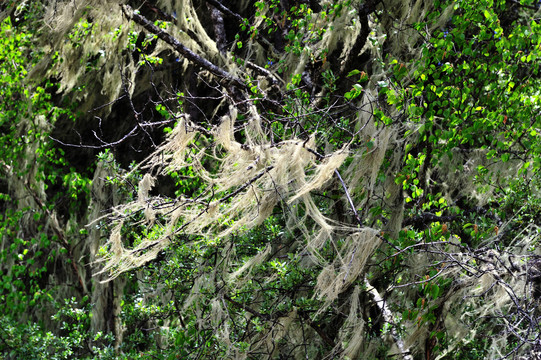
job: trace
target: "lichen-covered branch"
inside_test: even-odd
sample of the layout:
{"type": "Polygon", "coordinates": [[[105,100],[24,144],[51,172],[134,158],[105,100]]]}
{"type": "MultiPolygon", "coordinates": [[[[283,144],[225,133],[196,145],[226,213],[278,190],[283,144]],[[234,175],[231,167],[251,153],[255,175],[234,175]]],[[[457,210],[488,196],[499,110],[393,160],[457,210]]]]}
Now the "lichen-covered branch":
{"type": "Polygon", "coordinates": [[[241,80],[202,57],[198,55],[181,43],[175,38],[162,29],[156,26],[147,19],[136,12],[128,5],[122,5],[122,11],[128,18],[133,20],[145,28],[145,29],[154,34],[170,45],[183,56],[193,63],[202,67],[218,77],[231,82],[237,86],[243,89],[246,87],[245,83],[241,80]]]}

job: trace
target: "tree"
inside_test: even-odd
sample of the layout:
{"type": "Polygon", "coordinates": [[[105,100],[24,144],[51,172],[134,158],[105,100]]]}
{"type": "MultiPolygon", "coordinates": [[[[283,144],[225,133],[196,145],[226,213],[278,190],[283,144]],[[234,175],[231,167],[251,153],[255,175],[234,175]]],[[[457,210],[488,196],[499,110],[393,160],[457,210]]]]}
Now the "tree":
{"type": "MultiPolygon", "coordinates": [[[[113,356],[106,346],[114,344],[117,354],[174,358],[384,358],[521,358],[539,352],[537,303],[539,254],[537,248],[539,169],[539,26],[533,19],[538,10],[534,1],[397,2],[393,1],[255,1],[232,4],[208,1],[115,4],[67,2],[60,8],[48,5],[34,15],[50,26],[34,31],[40,44],[54,50],[54,56],[43,56],[24,81],[58,81],[47,100],[63,111],[51,130],[43,128],[47,150],[66,153],[60,162],[73,167],[63,182],[66,189],[90,189],[89,207],[59,208],[50,192],[33,197],[47,219],[55,219],[64,211],[65,217],[50,228],[73,266],[78,282],[76,300],[85,297],[93,311],[91,330],[113,333],[115,340],[90,339],[66,345],[80,356],[113,356]],[[82,246],[73,240],[79,230],[82,246]]],[[[34,187],[55,185],[47,176],[60,171],[57,163],[29,175],[34,187]]],[[[56,317],[66,316],[71,305],[87,314],[89,310],[69,301],[56,317]]],[[[59,301],[66,295],[51,290],[51,297],[59,301]]],[[[46,273],[55,278],[62,278],[64,270],[46,273]]],[[[74,197],[81,201],[85,190],[77,190],[74,197]]],[[[70,340],[82,330],[72,326],[70,340]]],[[[5,244],[15,241],[8,234],[3,240],[5,244]]]]}

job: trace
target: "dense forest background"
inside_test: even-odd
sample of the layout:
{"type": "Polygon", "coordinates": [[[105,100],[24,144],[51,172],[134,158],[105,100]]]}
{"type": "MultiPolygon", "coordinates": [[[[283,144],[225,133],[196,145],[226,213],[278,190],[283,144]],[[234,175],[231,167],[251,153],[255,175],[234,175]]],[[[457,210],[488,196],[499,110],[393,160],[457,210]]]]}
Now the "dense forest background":
{"type": "Polygon", "coordinates": [[[541,275],[540,223],[541,111],[541,50],[540,3],[532,0],[263,0],[160,0],[154,1],[40,0],[1,2],[0,11],[0,355],[8,359],[541,359],[540,317],[541,275]]]}

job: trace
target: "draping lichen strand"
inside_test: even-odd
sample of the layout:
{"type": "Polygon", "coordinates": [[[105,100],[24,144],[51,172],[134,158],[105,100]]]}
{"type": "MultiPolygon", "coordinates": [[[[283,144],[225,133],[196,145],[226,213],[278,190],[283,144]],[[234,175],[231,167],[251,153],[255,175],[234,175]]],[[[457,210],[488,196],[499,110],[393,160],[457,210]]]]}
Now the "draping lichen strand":
{"type": "MultiPolygon", "coordinates": [[[[143,31],[123,15],[118,3],[99,0],[89,1],[57,1],[54,6],[47,7],[44,17],[44,31],[50,36],[42,37],[47,41],[42,45],[48,54],[33,71],[33,77],[41,77],[47,68],[46,75],[59,79],[59,92],[72,93],[75,101],[80,103],[79,109],[84,112],[99,107],[106,115],[111,107],[99,106],[105,104],[110,105],[124,93],[131,96],[140,93],[149,88],[151,84],[136,80],[136,75],[144,63],[138,62],[131,56],[126,56],[127,51],[136,51],[134,41],[143,31]]],[[[171,14],[176,14],[177,21],[168,23],[167,28],[170,33],[179,34],[179,39],[197,54],[204,54],[206,58],[219,65],[224,65],[223,60],[214,43],[209,37],[201,24],[191,1],[159,2],[171,14]],[[186,33],[197,34],[197,38],[193,39],[186,33]]],[[[158,57],[172,50],[163,42],[157,42],[151,53],[146,54],[148,58],[158,57]]],[[[181,58],[182,64],[186,67],[187,61],[181,58]]]]}
{"type": "MultiPolygon", "coordinates": [[[[306,251],[309,255],[308,266],[316,266],[319,270],[314,296],[323,303],[319,315],[342,295],[347,294],[347,318],[339,336],[344,346],[335,345],[341,356],[353,358],[374,351],[375,344],[363,341],[360,335],[365,325],[359,312],[359,287],[354,283],[365,277],[366,266],[375,252],[382,244],[381,230],[396,237],[401,227],[404,209],[401,184],[395,184],[394,179],[407,143],[419,141],[414,135],[402,139],[399,135],[406,129],[418,129],[421,124],[411,123],[382,126],[372,114],[372,105],[379,103],[378,82],[388,76],[379,63],[374,65],[375,70],[357,105],[360,109],[355,120],[359,131],[355,138],[373,144],[370,149],[349,147],[349,143],[337,150],[318,155],[314,151],[319,145],[314,136],[306,138],[288,138],[274,143],[255,107],[249,107],[249,116],[240,123],[235,105],[209,129],[203,131],[185,114],[178,114],[179,121],[163,144],[141,166],[147,173],[139,185],[138,199],[134,202],[115,208],[114,215],[121,219],[114,227],[109,242],[109,253],[103,272],[114,278],[126,271],[144,265],[181,236],[220,238],[224,247],[233,246],[231,236],[252,229],[263,222],[279,204],[285,210],[289,231],[301,233],[299,252],[306,251]],[[349,195],[353,196],[367,226],[352,222],[340,222],[323,214],[316,204],[313,193],[332,186],[337,168],[341,170],[349,195]],[[203,180],[204,187],[196,198],[181,195],[171,200],[148,195],[159,176],[187,168],[193,169],[193,177],[203,180]],[[131,248],[123,244],[121,227],[130,221],[130,215],[144,213],[143,223],[149,226],[160,225],[162,230],[158,238],[148,239],[131,248]],[[372,198],[381,198],[390,215],[382,229],[370,221],[369,212],[372,198]],[[323,247],[330,243],[337,251],[332,260],[320,253],[323,247]]],[[[378,59],[384,56],[378,42],[385,43],[385,51],[396,57],[405,53],[413,59],[420,55],[413,50],[421,35],[409,27],[432,10],[432,6],[420,1],[386,3],[394,13],[380,21],[370,18],[372,41],[368,41],[362,51],[369,51],[378,59]],[[385,30],[394,18],[401,18],[400,29],[387,38],[385,30]]],[[[339,58],[347,56],[361,30],[354,11],[327,21],[328,26],[343,31],[328,31],[319,41],[306,45],[302,54],[284,53],[279,56],[290,71],[282,76],[287,80],[304,71],[313,54],[320,54],[323,48],[330,54],[341,45],[339,58]]],[[[449,307],[444,310],[445,324],[457,339],[468,331],[456,323],[475,316],[496,315],[511,303],[505,287],[496,281],[500,275],[491,270],[478,278],[473,275],[463,280],[453,299],[458,304],[462,296],[483,295],[485,302],[475,312],[458,319],[449,307]],[[491,292],[486,292],[495,281],[499,284],[491,292]]],[[[482,205],[491,194],[476,194],[477,185],[473,181],[474,168],[485,163],[484,153],[473,152],[469,154],[456,154],[451,161],[447,156],[427,172],[427,183],[437,172],[450,174],[442,185],[444,194],[450,204],[454,197],[446,190],[458,188],[461,194],[472,193],[482,205]],[[465,171],[451,171],[463,165],[465,171]]],[[[185,1],[176,3],[164,2],[163,7],[177,13],[179,28],[200,34],[198,40],[184,39],[191,48],[238,74],[239,70],[231,59],[221,59],[214,42],[204,33],[191,3],[185,1]],[[184,20],[190,17],[194,20],[189,23],[184,20]]],[[[271,253],[270,245],[248,260],[237,259],[232,251],[215,272],[220,272],[231,290],[243,287],[255,267],[267,260],[271,253]]],[[[405,322],[404,343],[395,340],[391,354],[400,353],[399,342],[404,349],[419,348],[427,338],[427,324],[405,322]]],[[[293,312],[276,320],[277,328],[271,330],[272,337],[263,337],[256,345],[270,348],[281,338],[288,336],[295,340],[295,319],[299,315],[293,312]]],[[[200,320],[220,329],[215,336],[230,344],[230,328],[218,326],[228,321],[223,300],[216,298],[210,302],[211,316],[200,320]]],[[[442,249],[439,255],[410,257],[407,261],[410,270],[408,281],[418,281],[421,273],[434,262],[440,261],[446,249],[442,249]]],[[[200,290],[216,286],[214,274],[207,274],[197,279],[185,306],[197,306],[200,290]]],[[[452,10],[449,6],[427,31],[432,31],[446,21],[452,10]]],[[[255,53],[260,47],[252,41],[246,45],[248,57],[260,63],[255,53]]],[[[454,277],[464,269],[453,265],[442,272],[442,276],[454,277]]],[[[515,294],[524,294],[525,284],[508,279],[515,294]]],[[[395,291],[385,300],[398,303],[403,293],[395,291]]],[[[398,117],[399,111],[383,104],[391,117],[398,117]]],[[[503,177],[517,172],[515,168],[500,169],[503,177]]],[[[310,19],[317,27],[323,20],[316,13],[310,19]]],[[[494,356],[506,344],[496,344],[494,356]]],[[[462,264],[475,260],[460,258],[462,264]]],[[[255,27],[263,26],[263,21],[256,21],[255,27]]],[[[371,287],[367,278],[362,282],[371,287]]],[[[315,109],[301,109],[306,113],[315,109]]]]}
{"type": "MultiPolygon", "coordinates": [[[[50,69],[48,75],[60,79],[59,91],[68,93],[80,86],[89,86],[95,90],[76,96],[77,100],[89,106],[94,105],[100,101],[110,102],[117,98],[122,90],[122,81],[118,66],[126,61],[121,60],[128,41],[128,31],[122,31],[123,27],[128,29],[130,24],[123,20],[116,3],[97,1],[69,1],[57,2],[55,6],[47,7],[47,11],[44,17],[44,23],[48,24],[43,28],[49,35],[46,42],[43,46],[49,49],[51,54],[43,59],[41,65],[37,69],[45,68],[50,63],[55,64],[50,69]]],[[[136,67],[132,62],[125,65],[124,72],[132,82],[136,67]]]]}
{"type": "MultiPolygon", "coordinates": [[[[357,136],[373,143],[372,149],[351,150],[347,145],[320,158],[311,151],[318,145],[314,136],[307,139],[292,138],[276,143],[272,142],[256,110],[251,110],[251,117],[237,129],[243,129],[243,143],[236,140],[237,111],[233,106],[208,133],[203,133],[183,113],[167,139],[142,166],[148,172],[139,185],[138,200],[114,209],[115,216],[123,219],[116,224],[109,240],[109,251],[102,273],[107,273],[111,279],[128,270],[141,266],[151,260],[179,236],[220,237],[226,245],[230,235],[253,228],[264,221],[279,203],[285,209],[290,231],[300,231],[303,236],[299,250],[309,252],[312,263],[323,269],[318,278],[315,292],[324,304],[322,311],[364,274],[367,261],[381,244],[379,230],[368,228],[358,228],[358,224],[341,223],[324,215],[315,203],[313,192],[323,189],[335,180],[335,170],[339,169],[346,159],[353,159],[347,167],[344,180],[353,195],[360,191],[372,194],[391,191],[393,200],[397,195],[396,186],[378,184],[377,177],[387,152],[395,139],[395,132],[390,128],[375,126],[376,119],[369,114],[377,93],[375,80],[384,74],[374,74],[374,81],[370,83],[356,120],[361,131],[357,136]],[[158,176],[189,167],[195,172],[193,176],[203,180],[206,188],[194,199],[182,196],[172,200],[172,206],[163,206],[165,199],[148,195],[158,176]],[[144,213],[144,222],[151,227],[159,217],[163,231],[158,239],[145,240],[131,249],[123,244],[121,229],[130,214],[144,213]],[[319,252],[325,244],[345,235],[345,240],[339,248],[339,253],[331,262],[319,252]]],[[[342,56],[346,56],[360,30],[353,11],[337,17],[326,26],[340,28],[344,31],[330,31],[318,42],[311,45],[310,53],[318,54],[322,48],[334,52],[340,41],[342,56]]],[[[337,348],[337,353],[354,358],[361,351],[362,343],[359,337],[364,323],[359,317],[359,288],[350,295],[351,306],[346,326],[340,336],[347,345],[343,353],[337,348]]],[[[233,257],[216,270],[225,272],[230,287],[242,287],[251,270],[269,257],[271,247],[243,263],[233,257]]],[[[279,319],[270,337],[264,337],[255,345],[270,348],[288,332],[293,342],[301,335],[294,325],[297,314],[293,313],[279,319]]],[[[227,327],[218,327],[225,320],[223,305],[219,299],[211,301],[212,313],[208,321],[221,330],[215,334],[226,342],[230,341],[227,327]]],[[[302,73],[310,57],[285,53],[282,58],[292,71],[285,78],[302,73]]],[[[202,287],[213,286],[212,276],[201,276],[196,283],[184,306],[196,305],[202,287]]],[[[175,5],[167,3],[163,6],[175,10],[181,27],[197,30],[193,26],[184,23],[185,12],[193,12],[190,2],[180,2],[175,5]]],[[[214,57],[215,45],[208,45],[209,59],[214,57]]],[[[315,14],[311,19],[316,26],[324,20],[315,14]]],[[[367,45],[376,54],[380,49],[369,41],[367,45]]],[[[365,201],[360,207],[369,206],[365,201]]]]}
{"type": "MultiPolygon", "coordinates": [[[[363,274],[367,261],[381,243],[377,230],[340,223],[323,215],[313,199],[313,192],[326,187],[333,179],[334,171],[340,167],[348,156],[353,156],[357,163],[355,167],[363,176],[352,170],[346,180],[352,188],[365,188],[378,191],[374,175],[381,165],[390,137],[388,131],[377,131],[375,127],[365,127],[364,135],[373,139],[375,144],[371,152],[356,155],[347,148],[326,155],[325,159],[318,159],[309,149],[315,148],[315,140],[290,139],[277,144],[263,143],[266,134],[258,133],[262,126],[253,124],[257,119],[246,123],[257,142],[238,143],[234,135],[236,115],[235,110],[223,117],[210,135],[201,135],[185,115],[164,143],[149,159],[145,167],[150,173],[163,174],[190,166],[195,172],[194,176],[207,181],[207,190],[195,200],[181,196],[174,200],[174,207],[161,207],[165,199],[147,196],[156,178],[147,173],[139,185],[138,200],[115,209],[115,214],[120,217],[143,211],[147,225],[152,226],[156,218],[165,219],[161,238],[144,241],[132,249],[126,248],[120,235],[123,222],[117,223],[110,238],[108,263],[101,271],[109,273],[110,279],[124,272],[143,265],[154,258],[176,238],[187,235],[222,238],[225,247],[229,236],[255,227],[268,217],[279,203],[287,209],[289,231],[301,230],[302,236],[299,251],[307,250],[313,263],[325,269],[319,277],[316,287],[317,296],[324,304],[322,311],[329,306],[363,274]],[[330,263],[319,251],[329,241],[334,243],[337,235],[351,233],[346,238],[336,259],[330,263]],[[302,214],[295,209],[303,209],[302,214]],[[371,129],[376,132],[369,135],[371,129]]],[[[217,271],[223,271],[231,289],[241,288],[249,278],[251,269],[267,260],[271,249],[270,245],[264,251],[248,260],[235,271],[240,259],[228,258],[217,271]]],[[[343,333],[344,339],[351,336],[350,345],[344,354],[353,354],[359,352],[355,331],[343,333]]],[[[201,289],[195,285],[187,305],[199,298],[201,289]]],[[[285,332],[293,314],[278,325],[281,330],[275,336],[285,332]]],[[[358,330],[363,324],[352,318],[351,325],[358,330]]],[[[205,287],[212,283],[211,278],[204,280],[205,287]]],[[[219,327],[222,335],[227,336],[224,328],[219,327]]],[[[271,348],[265,341],[258,345],[271,348]]],[[[291,334],[293,340],[299,335],[291,334]]],[[[278,337],[273,337],[273,342],[278,341],[278,337]]]]}
{"type": "MultiPolygon", "coordinates": [[[[95,169],[88,195],[88,210],[57,210],[73,198],[51,194],[72,185],[60,170],[48,178],[42,172],[43,143],[67,123],[71,130],[71,115],[45,111],[34,117],[38,96],[28,98],[30,114],[18,123],[15,134],[23,139],[19,174],[14,163],[0,163],[8,179],[4,181],[13,204],[1,197],[0,205],[16,209],[21,215],[14,237],[24,239],[22,257],[5,258],[6,273],[11,277],[26,255],[39,252],[42,242],[55,251],[43,268],[43,283],[60,288],[55,297],[87,295],[93,311],[89,324],[93,332],[113,332],[118,351],[125,331],[120,311],[126,272],[139,269],[131,279],[142,295],[139,304],[151,303],[163,289],[163,304],[175,297],[175,285],[152,288],[145,277],[169,268],[171,249],[185,256],[187,290],[173,303],[184,328],[208,331],[223,357],[241,359],[265,354],[270,358],[286,355],[296,358],[339,358],[420,357],[451,358],[464,347],[487,347],[487,358],[515,357],[539,347],[537,313],[541,265],[536,220],[539,204],[527,199],[528,214],[522,214],[522,194],[539,195],[538,191],[513,188],[522,181],[535,188],[532,155],[540,151],[530,143],[539,129],[534,117],[521,123],[518,117],[537,114],[537,105],[493,120],[483,99],[498,94],[474,83],[463,104],[476,110],[456,123],[448,121],[443,102],[452,100],[430,92],[436,81],[445,83],[443,68],[456,75],[461,61],[476,63],[474,52],[496,39],[477,40],[484,34],[454,32],[454,10],[461,16],[473,2],[461,2],[435,9],[437,3],[420,0],[275,2],[257,2],[258,15],[253,15],[254,1],[228,2],[238,16],[217,12],[227,26],[221,30],[208,23],[211,1],[183,0],[129,1],[139,14],[220,71],[201,70],[199,64],[122,12],[118,2],[65,0],[44,2],[38,44],[44,56],[29,70],[28,83],[46,83],[52,106],[67,106],[82,114],[73,127],[96,120],[101,126],[111,120],[144,133],[153,145],[131,173],[111,171],[112,154],[124,156],[124,149],[103,139],[115,138],[129,149],[136,137],[121,130],[109,137],[97,138],[85,149],[86,128],[78,145],[52,141],[50,150],[99,151],[110,145],[114,149],[98,165],[62,159],[63,164],[95,169]],[[419,50],[435,51],[440,42],[459,48],[458,35],[476,42],[469,53],[452,53],[450,46],[439,63],[419,50]],[[294,296],[286,295],[272,303],[273,291],[283,291],[286,275],[297,271],[301,281],[294,296]],[[177,177],[200,185],[170,190],[177,177]],[[122,198],[118,177],[127,176],[127,196],[122,198]],[[427,349],[434,340],[446,348],[438,354],[427,349]],[[227,32],[227,42],[218,43],[216,31],[227,32]],[[302,297],[308,307],[285,304],[302,297]],[[512,192],[521,192],[509,204],[502,201],[512,192]],[[281,228],[265,236],[273,220],[281,228]],[[31,238],[39,227],[48,238],[31,238]],[[493,207],[514,207],[518,202],[520,209],[498,211],[493,207]],[[236,38],[231,29],[247,25],[236,38]],[[257,324],[260,329],[247,336],[243,333],[257,324]],[[345,97],[352,84],[359,93],[345,97]],[[77,225],[81,218],[89,224],[85,229],[77,225]],[[203,257],[212,252],[214,263],[203,257]],[[436,295],[427,289],[437,284],[436,295]],[[475,116],[488,116],[478,123],[475,116]]],[[[502,90],[501,102],[516,95],[528,107],[538,93],[521,92],[537,80],[529,72],[532,61],[515,59],[520,71],[499,69],[497,75],[527,73],[528,82],[502,90]]],[[[514,11],[517,17],[536,12],[528,5],[502,1],[477,14],[483,19],[514,11]]],[[[24,16],[25,3],[1,6],[0,18],[24,16]]],[[[506,32],[521,21],[503,26],[498,19],[489,26],[505,28],[501,44],[516,41],[506,32]]],[[[2,251],[14,245],[8,232],[2,234],[2,251]]],[[[152,326],[168,332],[174,323],[153,321],[152,326]]],[[[50,323],[49,309],[40,316],[50,323]]],[[[18,101],[13,93],[2,100],[18,101]]],[[[526,52],[517,45],[511,52],[526,52]]],[[[489,59],[489,51],[479,56],[489,59]]]]}
{"type": "MultiPolygon", "coordinates": [[[[310,191],[319,188],[331,179],[333,172],[344,161],[347,149],[331,154],[323,161],[319,161],[308,149],[314,146],[313,140],[307,142],[299,139],[288,140],[276,145],[251,143],[240,144],[234,138],[233,129],[236,116],[235,112],[221,119],[220,125],[215,127],[212,138],[199,136],[199,145],[190,142],[197,130],[186,117],[179,123],[166,141],[148,161],[147,169],[164,173],[190,166],[196,172],[195,176],[208,182],[208,187],[197,200],[181,197],[175,199],[172,207],[160,207],[164,199],[147,197],[154,180],[148,173],[140,183],[138,200],[115,210],[118,215],[143,211],[148,220],[160,216],[168,218],[163,235],[151,245],[144,242],[132,250],[123,249],[120,238],[116,235],[110,238],[116,259],[105,270],[116,268],[114,275],[135,266],[139,266],[150,260],[178,234],[201,236],[217,236],[223,238],[237,231],[250,229],[264,221],[279,201],[292,205],[302,205],[307,214],[329,234],[335,226],[321,214],[310,197],[310,191]],[[148,249],[143,255],[134,255],[148,249]],[[207,163],[212,163],[212,168],[208,169],[207,163]],[[209,144],[214,144],[209,152],[209,144]]],[[[320,245],[311,247],[317,251],[320,245]]]]}

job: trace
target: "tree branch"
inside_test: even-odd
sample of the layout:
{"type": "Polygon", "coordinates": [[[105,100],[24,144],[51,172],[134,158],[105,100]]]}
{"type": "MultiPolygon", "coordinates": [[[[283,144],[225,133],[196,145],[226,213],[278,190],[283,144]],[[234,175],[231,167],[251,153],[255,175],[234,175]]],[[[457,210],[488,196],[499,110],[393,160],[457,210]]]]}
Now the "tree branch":
{"type": "MultiPolygon", "coordinates": [[[[219,1],[215,0],[206,0],[206,2],[210,4],[223,13],[234,18],[241,26],[244,22],[245,24],[245,19],[225,6],[219,1]]],[[[258,33],[256,36],[256,40],[267,50],[270,49],[274,52],[277,52],[272,44],[258,33]]]]}
{"type": "Polygon", "coordinates": [[[372,296],[376,305],[379,309],[383,317],[384,321],[390,325],[390,329],[391,335],[402,356],[404,360],[413,360],[413,358],[409,351],[406,347],[403,341],[398,334],[394,325],[393,316],[391,311],[387,305],[385,300],[381,296],[377,290],[370,284],[365,277],[365,284],[368,290],[367,290],[372,296]]]}
{"type": "Polygon", "coordinates": [[[223,13],[228,15],[234,18],[241,24],[244,22],[244,19],[238,14],[232,11],[221,3],[221,2],[214,0],[206,0],[206,2],[210,4],[219,10],[223,13]]]}
{"type": "Polygon", "coordinates": [[[129,5],[121,5],[123,13],[125,14],[127,18],[134,21],[170,45],[183,56],[190,61],[202,67],[218,77],[225,79],[231,82],[235,85],[244,89],[246,88],[246,84],[241,80],[207,60],[198,55],[181,43],[171,35],[156,26],[143,16],[134,11],[129,5]]]}
{"type": "Polygon", "coordinates": [[[356,59],[358,54],[362,50],[365,45],[367,40],[370,33],[369,20],[368,18],[369,14],[375,11],[377,5],[379,4],[380,0],[369,0],[360,5],[358,12],[361,26],[361,30],[355,42],[342,66],[339,77],[344,79],[344,75],[351,70],[351,67],[356,59]]]}
{"type": "Polygon", "coordinates": [[[226,33],[225,29],[224,20],[221,12],[214,6],[210,4],[207,4],[207,7],[210,12],[210,16],[213,22],[213,27],[216,38],[216,42],[218,49],[222,54],[226,52],[227,41],[226,40],[226,33]]]}

